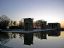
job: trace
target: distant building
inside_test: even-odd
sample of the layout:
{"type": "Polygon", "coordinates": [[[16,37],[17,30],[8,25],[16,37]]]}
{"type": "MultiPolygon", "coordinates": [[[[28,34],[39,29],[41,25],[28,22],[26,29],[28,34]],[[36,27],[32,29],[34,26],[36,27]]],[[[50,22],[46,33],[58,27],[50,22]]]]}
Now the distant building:
{"type": "Polygon", "coordinates": [[[61,30],[60,29],[60,23],[48,23],[48,28],[53,29],[61,30]]]}
{"type": "Polygon", "coordinates": [[[33,19],[29,18],[25,18],[24,21],[24,29],[27,30],[32,30],[33,28],[33,19]]]}

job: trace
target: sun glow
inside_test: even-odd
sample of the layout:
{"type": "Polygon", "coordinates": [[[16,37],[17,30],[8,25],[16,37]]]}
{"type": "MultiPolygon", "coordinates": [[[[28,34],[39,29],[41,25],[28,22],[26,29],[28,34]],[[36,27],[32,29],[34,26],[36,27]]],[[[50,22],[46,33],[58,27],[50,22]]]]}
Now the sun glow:
{"type": "Polygon", "coordinates": [[[60,21],[61,27],[62,28],[64,28],[64,20],[62,20],[60,21]]]}

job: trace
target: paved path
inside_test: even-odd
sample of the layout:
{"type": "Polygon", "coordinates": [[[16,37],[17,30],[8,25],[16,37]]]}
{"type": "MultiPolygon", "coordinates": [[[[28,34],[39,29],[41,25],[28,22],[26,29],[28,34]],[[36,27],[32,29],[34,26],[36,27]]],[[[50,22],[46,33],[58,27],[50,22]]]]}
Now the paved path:
{"type": "Polygon", "coordinates": [[[0,45],[0,48],[10,48],[12,47],[3,46],[5,45],[0,45]]]}
{"type": "Polygon", "coordinates": [[[7,29],[5,30],[1,30],[1,32],[14,32],[25,33],[31,33],[36,32],[40,32],[43,31],[41,32],[46,31],[51,31],[55,29],[35,29],[28,31],[23,30],[19,29],[7,29]]]}

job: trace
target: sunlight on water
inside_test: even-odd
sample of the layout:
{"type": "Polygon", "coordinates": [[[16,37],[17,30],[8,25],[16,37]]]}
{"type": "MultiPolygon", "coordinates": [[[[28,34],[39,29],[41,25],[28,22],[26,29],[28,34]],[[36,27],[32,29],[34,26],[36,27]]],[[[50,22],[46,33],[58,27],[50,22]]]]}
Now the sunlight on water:
{"type": "Polygon", "coordinates": [[[63,38],[64,38],[64,31],[62,31],[60,36],[58,37],[63,38]]]}

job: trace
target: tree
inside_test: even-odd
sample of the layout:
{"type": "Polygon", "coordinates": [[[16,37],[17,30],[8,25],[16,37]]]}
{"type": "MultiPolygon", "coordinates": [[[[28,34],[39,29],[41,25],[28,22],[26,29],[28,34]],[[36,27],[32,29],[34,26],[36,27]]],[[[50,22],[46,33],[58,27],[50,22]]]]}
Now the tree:
{"type": "Polygon", "coordinates": [[[15,21],[12,23],[15,25],[18,23],[15,21]]]}
{"type": "Polygon", "coordinates": [[[10,20],[6,15],[2,15],[1,17],[0,15],[0,28],[2,29],[6,29],[9,24],[10,20]]]}
{"type": "Polygon", "coordinates": [[[36,24],[36,28],[40,28],[42,24],[42,20],[38,20],[34,23],[36,24]]]}
{"type": "Polygon", "coordinates": [[[19,21],[19,28],[23,29],[24,27],[24,25],[22,21],[19,21]]]}
{"type": "Polygon", "coordinates": [[[42,20],[38,20],[34,23],[36,24],[36,28],[42,28],[45,24],[46,26],[46,21],[42,20]]]}

